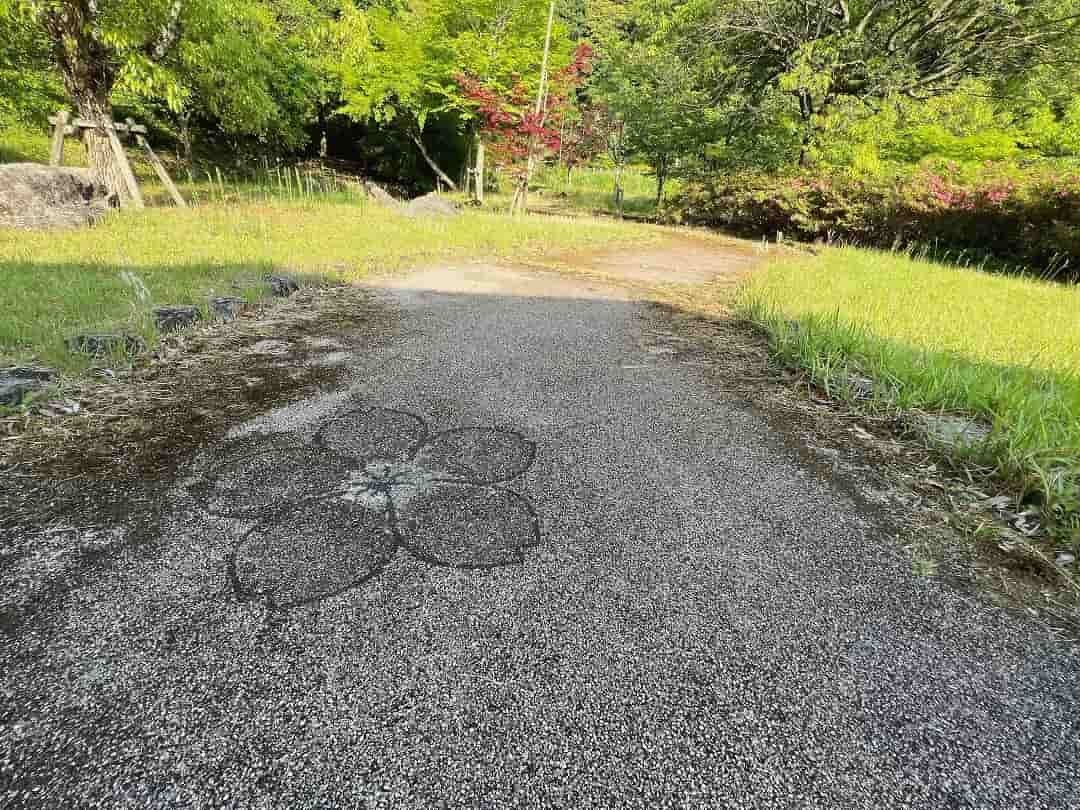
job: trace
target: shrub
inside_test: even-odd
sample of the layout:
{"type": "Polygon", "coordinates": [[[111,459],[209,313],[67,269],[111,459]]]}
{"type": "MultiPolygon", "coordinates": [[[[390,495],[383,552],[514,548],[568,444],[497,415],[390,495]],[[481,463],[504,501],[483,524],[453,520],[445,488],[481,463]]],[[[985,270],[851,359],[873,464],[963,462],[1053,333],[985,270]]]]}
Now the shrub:
{"type": "Polygon", "coordinates": [[[709,226],[753,236],[773,235],[779,231],[796,239],[837,241],[885,247],[928,245],[966,251],[1028,266],[1043,276],[1080,278],[1080,172],[1055,170],[1044,165],[1023,168],[1014,163],[961,164],[929,160],[910,170],[861,176],[839,171],[780,176],[750,173],[689,183],[664,208],[668,220],[709,226]]]}

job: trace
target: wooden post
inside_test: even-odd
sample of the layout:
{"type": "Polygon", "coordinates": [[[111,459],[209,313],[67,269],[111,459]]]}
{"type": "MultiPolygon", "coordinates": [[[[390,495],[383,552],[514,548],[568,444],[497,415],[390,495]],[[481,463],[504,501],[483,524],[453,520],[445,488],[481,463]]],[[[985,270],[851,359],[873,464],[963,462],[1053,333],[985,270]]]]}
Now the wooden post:
{"type": "Polygon", "coordinates": [[[177,207],[186,208],[187,204],[169,175],[165,167],[151,147],[148,141],[140,134],[136,133],[135,137],[137,142],[145,151],[159,179],[165,187],[174,203],[177,207]]]}
{"type": "Polygon", "coordinates": [[[482,138],[478,134],[477,141],[477,146],[475,162],[475,180],[476,198],[479,204],[483,206],[484,200],[485,160],[485,146],[482,138]]]}
{"type": "Polygon", "coordinates": [[[115,126],[110,124],[105,127],[108,139],[115,157],[120,167],[120,171],[131,198],[131,205],[138,210],[144,208],[145,204],[132,169],[122,145],[119,140],[115,126]]]}
{"type": "Polygon", "coordinates": [[[62,166],[64,143],[70,113],[65,110],[61,110],[55,117],[55,121],[50,148],[50,160],[49,162],[51,166],[62,166]]]}
{"type": "MultiPolygon", "coordinates": [[[[124,185],[130,197],[131,205],[136,208],[145,208],[145,203],[130,163],[117,133],[125,132],[133,136],[137,144],[145,150],[155,171],[178,208],[188,206],[160,160],[144,136],[147,132],[146,126],[136,124],[130,117],[125,123],[109,122],[104,126],[112,151],[119,165],[124,185]]],[[[71,119],[69,111],[60,110],[56,116],[50,116],[48,120],[54,127],[50,148],[50,165],[58,166],[62,164],[64,139],[67,134],[77,134],[80,129],[100,126],[94,122],[80,118],[71,119]]]]}

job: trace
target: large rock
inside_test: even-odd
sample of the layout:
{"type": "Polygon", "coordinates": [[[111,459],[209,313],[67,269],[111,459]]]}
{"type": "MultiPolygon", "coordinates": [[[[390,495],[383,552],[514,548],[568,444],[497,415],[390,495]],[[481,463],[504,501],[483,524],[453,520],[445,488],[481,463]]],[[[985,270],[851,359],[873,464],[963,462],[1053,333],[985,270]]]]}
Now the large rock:
{"type": "Polygon", "coordinates": [[[108,209],[116,204],[115,196],[109,195],[103,185],[94,180],[89,170],[69,167],[55,167],[30,163],[0,164],[0,227],[33,228],[68,227],[84,226],[96,222],[108,209]]]}
{"type": "Polygon", "coordinates": [[[0,370],[0,406],[18,406],[26,396],[46,388],[55,377],[56,373],[53,369],[28,367],[8,367],[0,370]]]}
{"type": "Polygon", "coordinates": [[[209,306],[211,313],[217,318],[227,322],[236,319],[239,315],[247,306],[247,302],[245,299],[236,297],[216,297],[210,299],[209,306]]]}
{"type": "Polygon", "coordinates": [[[165,306],[154,309],[155,324],[159,332],[163,333],[174,332],[192,326],[200,317],[200,313],[197,307],[191,306],[165,306]]]}
{"type": "Polygon", "coordinates": [[[363,185],[367,197],[380,206],[399,212],[403,211],[404,205],[378,184],[367,180],[363,185]]]}
{"type": "Polygon", "coordinates": [[[405,207],[405,214],[411,217],[454,217],[460,214],[458,206],[438,194],[430,193],[411,200],[405,207]]]}

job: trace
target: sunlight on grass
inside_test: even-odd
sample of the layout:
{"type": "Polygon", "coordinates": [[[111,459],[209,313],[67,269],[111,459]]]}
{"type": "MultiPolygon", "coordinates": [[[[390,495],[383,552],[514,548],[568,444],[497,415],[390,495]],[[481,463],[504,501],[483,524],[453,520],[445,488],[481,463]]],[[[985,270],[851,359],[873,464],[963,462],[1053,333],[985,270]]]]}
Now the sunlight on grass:
{"type": "Polygon", "coordinates": [[[842,396],[852,372],[875,379],[874,407],[957,411],[981,418],[994,427],[990,440],[969,453],[1038,501],[1056,531],[1075,546],[1080,544],[1080,317],[1080,288],[960,269],[886,253],[847,248],[825,250],[821,256],[780,259],[768,265],[745,285],[739,299],[740,312],[768,330],[773,351],[783,362],[806,369],[818,384],[842,396]]]}
{"type": "Polygon", "coordinates": [[[588,247],[614,241],[648,240],[650,236],[621,223],[553,218],[516,218],[469,211],[454,219],[409,219],[371,204],[311,201],[232,205],[206,205],[187,210],[165,208],[112,215],[98,227],[78,231],[30,232],[0,229],[0,271],[6,293],[0,300],[0,355],[23,361],[31,357],[67,368],[77,368],[80,362],[63,351],[63,338],[81,331],[133,329],[152,339],[149,313],[155,305],[196,303],[203,306],[210,295],[241,295],[251,298],[266,293],[265,275],[274,272],[294,273],[337,282],[357,282],[375,271],[397,269],[445,257],[502,257],[526,259],[549,250],[588,247]],[[120,275],[127,269],[149,288],[149,300],[141,300],[120,275]]]}
{"type": "Polygon", "coordinates": [[[879,336],[903,342],[914,347],[954,353],[972,360],[1074,373],[1080,372],[1080,289],[1016,277],[994,276],[975,270],[959,269],[894,254],[836,247],[815,258],[775,262],[753,278],[749,291],[752,296],[776,304],[789,316],[838,314],[841,319],[863,325],[879,336]]]}

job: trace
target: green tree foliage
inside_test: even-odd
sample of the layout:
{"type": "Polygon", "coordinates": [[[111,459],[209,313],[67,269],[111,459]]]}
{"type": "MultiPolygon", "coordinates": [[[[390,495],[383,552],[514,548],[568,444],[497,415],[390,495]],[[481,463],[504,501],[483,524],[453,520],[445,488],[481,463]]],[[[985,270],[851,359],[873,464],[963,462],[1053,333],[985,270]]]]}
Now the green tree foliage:
{"type": "Polygon", "coordinates": [[[995,81],[1008,76],[1018,76],[1067,58],[1069,48],[1076,42],[1077,18],[1071,5],[1038,0],[1023,3],[1000,0],[772,0],[690,0],[677,6],[672,27],[684,54],[705,54],[701,79],[713,88],[713,96],[736,121],[760,111],[769,111],[781,135],[795,123],[800,131],[799,159],[807,164],[837,115],[870,115],[884,104],[899,99],[922,101],[952,93],[974,78],[995,81]]]}
{"type": "MultiPolygon", "coordinates": [[[[158,105],[178,118],[183,136],[192,116],[211,124],[224,135],[253,138],[273,148],[296,149],[308,139],[306,127],[333,91],[329,57],[348,51],[357,32],[357,9],[348,0],[100,0],[4,0],[0,28],[4,66],[20,76],[19,82],[3,83],[3,103],[19,110],[22,117],[42,117],[42,107],[60,102],[56,91],[61,82],[69,104],[81,118],[97,121],[111,119],[113,103],[121,99],[129,106],[158,105]]],[[[85,131],[91,163],[113,188],[120,186],[106,138],[98,131],[85,131]]]]}
{"type": "Polygon", "coordinates": [[[60,80],[51,69],[49,42],[43,31],[23,15],[16,15],[11,8],[4,12],[0,3],[0,126],[3,122],[22,123],[39,122],[57,107],[64,95],[60,80]]]}
{"type": "Polygon", "coordinates": [[[321,4],[304,0],[234,0],[220,7],[214,19],[186,31],[171,65],[179,89],[170,106],[183,120],[192,115],[213,121],[226,136],[254,138],[265,147],[287,150],[302,147],[308,140],[308,126],[335,91],[329,55],[354,46],[353,37],[365,35],[361,24],[358,31],[355,8],[333,2],[321,4]]]}
{"type": "Polygon", "coordinates": [[[656,176],[658,202],[662,199],[665,185],[679,162],[702,152],[715,135],[717,117],[704,91],[695,84],[693,70],[675,53],[658,42],[634,43],[611,54],[594,88],[609,110],[625,127],[626,147],[647,162],[656,176]]]}
{"type": "MultiPolygon", "coordinates": [[[[353,52],[339,66],[343,104],[341,112],[356,119],[397,124],[406,130],[435,173],[451,187],[454,183],[429,154],[422,137],[430,118],[450,116],[462,130],[475,124],[475,111],[454,77],[463,74],[474,76],[493,89],[506,92],[520,84],[534,91],[538,80],[546,25],[547,0],[429,0],[401,13],[377,7],[366,14],[370,48],[353,52]]],[[[571,44],[563,25],[557,29],[551,69],[558,70],[570,62],[571,44]]]]}
{"type": "Polygon", "coordinates": [[[658,201],[662,198],[666,182],[679,164],[703,154],[707,144],[716,138],[719,117],[695,65],[677,50],[677,41],[666,35],[666,29],[678,4],[667,0],[639,0],[626,4],[602,0],[590,6],[587,20],[582,26],[597,42],[598,59],[589,93],[618,124],[621,148],[645,161],[655,173],[658,201]]]}
{"type": "MultiPolygon", "coordinates": [[[[843,168],[856,174],[889,174],[933,158],[975,162],[1080,155],[1080,70],[1075,61],[1080,0],[559,0],[551,63],[552,75],[568,64],[578,44],[586,41],[595,53],[591,80],[570,95],[559,119],[568,145],[581,135],[583,147],[559,150],[568,166],[607,143],[618,161],[646,161],[656,174],[659,198],[670,175],[750,168],[782,173],[795,167],[843,168]]],[[[477,105],[463,94],[460,76],[468,76],[501,98],[534,99],[539,78],[548,0],[0,0],[0,120],[32,121],[44,128],[44,115],[66,102],[83,118],[104,119],[114,102],[176,130],[188,150],[197,135],[239,152],[249,149],[295,154],[326,129],[369,139],[368,154],[402,158],[379,163],[411,169],[420,156],[446,184],[478,130],[477,105]]],[[[108,161],[108,149],[89,143],[91,159],[108,161]]]]}

